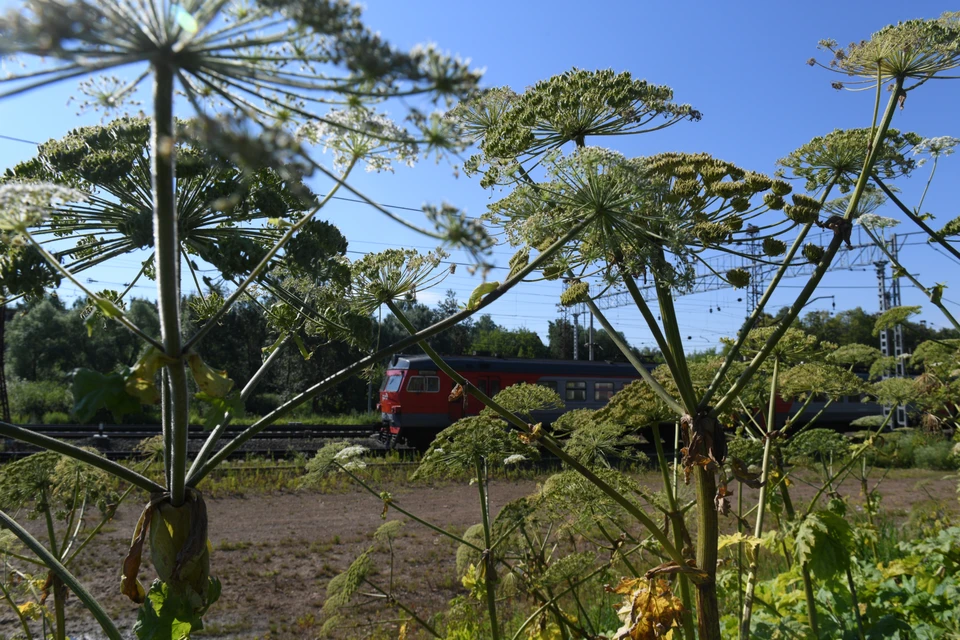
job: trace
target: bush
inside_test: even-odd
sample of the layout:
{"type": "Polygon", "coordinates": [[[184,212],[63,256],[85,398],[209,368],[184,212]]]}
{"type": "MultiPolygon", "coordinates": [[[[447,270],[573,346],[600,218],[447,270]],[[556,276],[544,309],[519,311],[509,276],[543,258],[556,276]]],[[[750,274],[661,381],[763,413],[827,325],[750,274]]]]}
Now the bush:
{"type": "Polygon", "coordinates": [[[748,465],[761,465],[763,456],[764,443],[760,441],[738,435],[729,440],[727,444],[728,450],[728,457],[735,457],[748,465]]]}
{"type": "Polygon", "coordinates": [[[253,396],[248,399],[246,403],[246,412],[251,415],[264,416],[270,413],[282,404],[282,399],[280,395],[275,393],[261,393],[253,396]]]}
{"type": "Polygon", "coordinates": [[[799,434],[791,439],[784,449],[791,462],[798,460],[821,460],[840,459],[850,451],[850,442],[842,435],[830,429],[810,429],[799,434]]]}
{"type": "Polygon", "coordinates": [[[16,380],[9,385],[9,397],[11,413],[20,415],[25,422],[39,422],[46,413],[53,412],[68,414],[72,413],[73,401],[72,393],[66,383],[60,383],[52,381],[32,381],[16,380]]]}
{"type": "Polygon", "coordinates": [[[872,416],[864,416],[851,421],[850,426],[860,429],[876,430],[882,425],[886,417],[882,415],[874,415],[872,416]]]}
{"type": "Polygon", "coordinates": [[[915,467],[919,468],[935,470],[951,470],[956,469],[956,462],[952,451],[953,447],[953,443],[949,442],[938,442],[931,444],[924,445],[916,448],[913,455],[913,463],[915,467]]]}
{"type": "Polygon", "coordinates": [[[67,424],[71,423],[69,415],[63,412],[51,411],[42,415],[42,424],[67,424]]]}

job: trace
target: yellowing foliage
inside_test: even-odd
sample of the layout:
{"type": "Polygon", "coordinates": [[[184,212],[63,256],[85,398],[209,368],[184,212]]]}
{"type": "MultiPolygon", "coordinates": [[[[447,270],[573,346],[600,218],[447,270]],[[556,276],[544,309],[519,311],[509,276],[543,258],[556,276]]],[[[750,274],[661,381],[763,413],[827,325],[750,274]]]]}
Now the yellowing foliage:
{"type": "Polygon", "coordinates": [[[681,601],[674,595],[668,582],[664,580],[631,579],[625,578],[611,592],[626,596],[623,606],[617,611],[624,625],[614,634],[614,640],[652,640],[665,637],[674,626],[679,626],[683,612],[681,601]]]}

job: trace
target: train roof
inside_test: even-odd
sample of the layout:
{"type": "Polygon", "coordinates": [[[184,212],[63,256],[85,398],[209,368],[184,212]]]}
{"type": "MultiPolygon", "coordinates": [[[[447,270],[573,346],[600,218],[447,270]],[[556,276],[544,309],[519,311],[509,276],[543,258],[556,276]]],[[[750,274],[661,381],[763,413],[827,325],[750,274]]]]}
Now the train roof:
{"type": "MultiPolygon", "coordinates": [[[[493,356],[443,356],[444,361],[459,372],[480,371],[515,373],[524,373],[560,376],[571,375],[594,376],[637,377],[637,372],[631,364],[600,361],[508,358],[493,356]]],[[[394,357],[387,369],[437,370],[436,366],[428,356],[422,354],[416,355],[401,355],[394,357]]],[[[648,363],[649,369],[654,367],[654,363],[648,363]]]]}

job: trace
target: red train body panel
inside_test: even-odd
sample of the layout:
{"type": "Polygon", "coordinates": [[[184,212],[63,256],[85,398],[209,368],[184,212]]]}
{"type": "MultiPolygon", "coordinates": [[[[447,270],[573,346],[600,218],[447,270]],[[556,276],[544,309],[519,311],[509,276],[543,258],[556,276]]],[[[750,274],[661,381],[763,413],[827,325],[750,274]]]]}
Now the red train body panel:
{"type": "MultiPolygon", "coordinates": [[[[554,389],[566,403],[566,410],[581,408],[595,409],[604,405],[609,397],[639,376],[631,365],[623,363],[534,359],[516,359],[482,356],[445,357],[446,362],[471,383],[490,396],[509,386],[523,382],[530,384],[542,384],[554,389]]],[[[387,370],[381,387],[378,407],[384,431],[396,436],[402,430],[408,434],[413,430],[439,430],[466,416],[477,415],[484,407],[475,399],[465,394],[462,398],[450,402],[449,397],[455,385],[452,379],[441,371],[424,355],[401,356],[394,358],[387,370]]],[[[561,411],[544,412],[543,419],[549,421],[561,415],[561,411]]]]}
{"type": "MultiPolygon", "coordinates": [[[[586,361],[505,358],[486,356],[452,356],[443,359],[471,383],[490,396],[509,386],[519,383],[540,384],[553,388],[565,403],[565,409],[543,412],[537,415],[538,420],[550,423],[566,411],[577,409],[597,409],[603,406],[609,397],[640,376],[630,364],[586,361]]],[[[454,401],[448,400],[455,383],[425,355],[397,355],[387,368],[379,393],[382,438],[395,442],[401,432],[406,438],[428,439],[460,418],[479,414],[483,407],[477,400],[466,394],[454,401]]],[[[819,421],[820,425],[844,428],[855,418],[880,413],[882,409],[877,404],[860,402],[860,398],[845,398],[830,405],[819,421]]],[[[791,403],[778,398],[775,407],[779,425],[796,407],[791,403]]],[[[815,401],[808,407],[805,415],[814,416],[824,405],[824,401],[815,401]]],[[[762,421],[765,408],[757,417],[762,421]]]]}

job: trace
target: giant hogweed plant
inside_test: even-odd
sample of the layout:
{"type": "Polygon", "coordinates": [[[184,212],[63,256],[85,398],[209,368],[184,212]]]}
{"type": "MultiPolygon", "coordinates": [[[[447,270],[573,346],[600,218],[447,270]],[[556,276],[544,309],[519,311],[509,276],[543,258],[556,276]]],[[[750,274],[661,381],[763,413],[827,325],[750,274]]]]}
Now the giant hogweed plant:
{"type": "MultiPolygon", "coordinates": [[[[641,131],[651,113],[666,116],[666,124],[700,116],[694,109],[672,105],[670,91],[630,80],[629,76],[575,71],[541,82],[520,96],[505,90],[491,91],[460,105],[453,113],[474,136],[481,151],[466,168],[483,174],[483,185],[510,188],[509,194],[491,206],[490,220],[503,225],[507,241],[520,247],[517,264],[538,247],[546,246],[577,223],[585,227],[543,270],[544,278],[566,277],[571,283],[561,302],[585,302],[609,334],[616,332],[594,303],[585,278],[595,276],[606,286],[626,287],[657,341],[677,389],[672,395],[636,361],[638,372],[680,420],[684,430],[684,466],[691,470],[697,486],[697,553],[686,555],[644,513],[633,511],[639,521],[653,531],[675,563],[658,568],[660,572],[679,573],[681,594],[693,583],[696,589],[697,626],[701,638],[719,638],[719,613],[715,580],[718,537],[716,473],[725,459],[724,431],[720,420],[773,351],[812,294],[843,242],[849,243],[849,231],[874,170],[893,177],[910,173],[915,163],[904,154],[913,137],[890,129],[893,116],[910,91],[954,68],[960,57],[960,33],[953,15],[939,20],[916,21],[885,29],[865,43],[837,56],[837,67],[876,85],[875,109],[870,127],[814,140],[782,161],[785,170],[805,179],[811,195],[793,194],[788,204],[789,184],[701,154],[667,154],[630,160],[616,153],[587,145],[587,138],[641,131]],[[673,303],[674,292],[690,285],[694,266],[705,253],[718,251],[742,255],[741,243],[748,233],[762,240],[766,261],[779,266],[757,307],[745,323],[711,383],[697,394],[686,362],[673,303]],[[725,375],[743,353],[743,345],[772,294],[802,248],[802,257],[816,266],[801,293],[729,387],[725,375]],[[851,193],[844,213],[821,220],[821,209],[835,186],[851,193]],[[662,320],[658,320],[638,287],[637,278],[651,278],[662,320]],[[835,232],[827,247],[802,243],[814,224],[835,232]],[[792,229],[800,232],[789,247],[779,238],[792,229]],[[886,108],[881,110],[883,84],[891,88],[886,108]]],[[[534,426],[505,410],[500,414],[553,450],[557,446],[534,426]]],[[[739,269],[722,275],[734,286],[747,286],[750,275],[739,269]]],[[[577,469],[610,494],[617,492],[586,469],[577,469]]],[[[694,629],[685,625],[683,633],[692,638],[694,629]]],[[[478,390],[465,389],[489,402],[478,390]]]]}
{"type": "MultiPolygon", "coordinates": [[[[104,128],[79,129],[63,140],[44,145],[39,160],[19,166],[0,187],[5,250],[4,283],[18,293],[35,294],[62,277],[86,292],[94,309],[140,336],[149,348],[134,368],[117,373],[80,376],[75,382],[79,412],[91,413],[101,406],[120,413],[142,402],[161,404],[165,470],[162,485],[91,452],[8,425],[0,426],[3,433],[99,468],[151,493],[123,565],[122,591],[142,604],[137,631],[143,637],[179,637],[200,626],[200,616],[218,595],[219,584],[210,577],[206,511],[197,484],[222,460],[284,413],[372,363],[465,317],[466,313],[379,351],[318,383],[217,450],[223,428],[276,357],[271,357],[239,394],[227,374],[204,363],[193,349],[251,284],[270,285],[270,267],[282,260],[288,273],[335,281],[345,270],[336,268],[343,241],[333,227],[314,218],[340,187],[353,191],[346,180],[358,164],[380,171],[394,160],[412,160],[414,146],[441,151],[458,144],[440,118],[409,109],[409,131],[387,123],[368,104],[401,96],[446,99],[472,89],[478,77],[463,63],[427,47],[401,53],[364,28],[357,8],[345,2],[264,1],[253,4],[216,1],[78,2],[35,0],[9,12],[0,22],[2,56],[30,55],[31,62],[0,79],[0,96],[16,95],[69,79],[81,79],[82,108],[98,107],[112,113],[133,106],[146,86],[150,89],[146,120],[124,120],[104,128]],[[149,336],[125,315],[120,295],[94,293],[83,286],[75,272],[119,254],[147,246],[154,256],[140,273],[157,280],[161,336],[149,336]],[[180,288],[182,257],[193,275],[192,256],[207,259],[237,285],[227,297],[206,296],[205,323],[193,336],[181,336],[180,288]],[[219,422],[191,466],[186,449],[190,397],[187,368],[205,400],[217,406],[219,422]],[[147,594],[136,578],[144,545],[149,548],[160,577],[147,594]],[[312,169],[332,184],[323,198],[295,188],[312,169]],[[334,150],[333,169],[311,159],[306,150],[316,141],[334,150]],[[174,104],[194,112],[189,132],[178,130],[174,104]],[[316,248],[331,259],[317,264],[316,248]]],[[[117,627],[63,565],[12,520],[7,525],[92,610],[110,638],[122,637],[117,627]]],[[[431,234],[483,250],[479,230],[445,207],[431,213],[440,230],[431,234]]],[[[520,279],[491,294],[491,302],[520,279]]],[[[320,320],[337,326],[335,313],[320,320]]],[[[301,326],[277,321],[290,332],[301,326]]]]}

